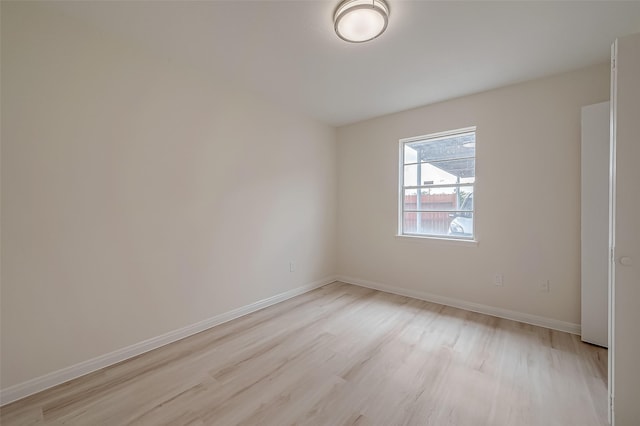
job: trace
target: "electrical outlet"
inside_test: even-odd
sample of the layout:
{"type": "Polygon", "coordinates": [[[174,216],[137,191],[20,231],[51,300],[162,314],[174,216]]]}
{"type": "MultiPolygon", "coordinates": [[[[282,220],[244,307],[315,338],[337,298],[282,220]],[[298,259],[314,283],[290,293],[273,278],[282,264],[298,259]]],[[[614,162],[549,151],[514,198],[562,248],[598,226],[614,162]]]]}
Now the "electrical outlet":
{"type": "Polygon", "coordinates": [[[540,288],[540,292],[550,292],[550,280],[544,279],[540,281],[540,285],[539,290],[540,288]]]}
{"type": "Polygon", "coordinates": [[[290,260],[289,265],[290,272],[295,272],[295,262],[291,261],[290,260]]]}
{"type": "Polygon", "coordinates": [[[503,275],[500,273],[495,273],[493,279],[494,285],[499,286],[503,286],[503,275]]]}

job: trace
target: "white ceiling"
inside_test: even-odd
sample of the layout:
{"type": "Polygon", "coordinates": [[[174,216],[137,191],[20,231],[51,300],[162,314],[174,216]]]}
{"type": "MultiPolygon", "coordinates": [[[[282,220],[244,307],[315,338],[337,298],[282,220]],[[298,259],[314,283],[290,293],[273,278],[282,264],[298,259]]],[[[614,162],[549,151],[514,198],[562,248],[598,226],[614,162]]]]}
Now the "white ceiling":
{"type": "Polygon", "coordinates": [[[166,57],[229,76],[276,102],[332,125],[340,125],[493,88],[608,61],[611,42],[618,36],[640,31],[640,2],[522,1],[495,2],[473,1],[445,1],[441,2],[389,0],[391,14],[388,29],[381,37],[365,44],[349,44],[339,39],[333,31],[332,14],[339,1],[290,0],[286,1],[237,1],[218,1],[56,2],[53,6],[90,24],[138,43],[166,57]]]}

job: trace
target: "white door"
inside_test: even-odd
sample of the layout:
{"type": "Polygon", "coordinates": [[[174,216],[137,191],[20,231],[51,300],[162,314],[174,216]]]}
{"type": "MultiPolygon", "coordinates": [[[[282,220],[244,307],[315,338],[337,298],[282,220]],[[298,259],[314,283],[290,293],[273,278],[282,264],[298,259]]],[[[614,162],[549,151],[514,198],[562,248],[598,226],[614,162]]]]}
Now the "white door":
{"type": "Polygon", "coordinates": [[[581,182],[581,334],[583,341],[601,346],[608,347],[608,275],[609,243],[609,175],[610,125],[610,101],[582,107],[581,182]]]}
{"type": "Polygon", "coordinates": [[[612,58],[612,99],[611,178],[612,186],[611,215],[612,219],[610,241],[613,251],[610,264],[610,349],[609,353],[610,375],[609,391],[612,398],[612,424],[620,426],[640,425],[640,34],[619,38],[614,44],[612,58]]]}

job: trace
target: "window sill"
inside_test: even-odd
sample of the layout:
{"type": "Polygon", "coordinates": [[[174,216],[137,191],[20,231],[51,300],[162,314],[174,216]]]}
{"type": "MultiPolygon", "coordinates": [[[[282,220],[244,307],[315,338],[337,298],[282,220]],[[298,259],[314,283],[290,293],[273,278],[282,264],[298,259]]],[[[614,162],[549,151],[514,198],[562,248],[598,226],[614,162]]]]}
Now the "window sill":
{"type": "Polygon", "coordinates": [[[418,241],[432,241],[437,244],[441,244],[461,246],[472,247],[477,247],[479,243],[477,240],[462,239],[441,237],[427,236],[414,235],[396,234],[395,237],[400,239],[404,239],[418,241]]]}

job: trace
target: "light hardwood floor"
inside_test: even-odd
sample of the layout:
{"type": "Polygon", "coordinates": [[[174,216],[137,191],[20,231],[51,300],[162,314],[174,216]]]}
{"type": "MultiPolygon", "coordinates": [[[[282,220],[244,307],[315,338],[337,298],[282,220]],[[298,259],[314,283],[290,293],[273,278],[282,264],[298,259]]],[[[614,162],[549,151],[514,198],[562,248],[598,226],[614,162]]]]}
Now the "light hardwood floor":
{"type": "Polygon", "coordinates": [[[334,283],[321,288],[27,398],[0,409],[1,425],[57,424],[104,425],[292,425],[503,425],[586,426],[607,424],[606,350],[582,343],[578,336],[340,283],[334,283]]]}

